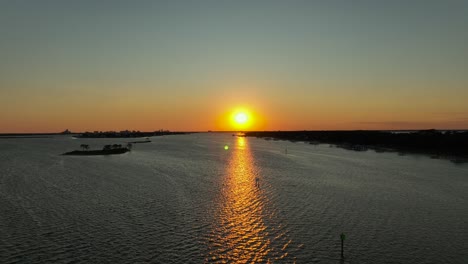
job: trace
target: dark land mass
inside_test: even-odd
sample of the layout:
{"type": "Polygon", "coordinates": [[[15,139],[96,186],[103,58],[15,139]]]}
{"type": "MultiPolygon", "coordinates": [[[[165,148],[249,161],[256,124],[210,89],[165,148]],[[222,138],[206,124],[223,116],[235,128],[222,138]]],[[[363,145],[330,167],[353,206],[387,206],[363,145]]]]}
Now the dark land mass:
{"type": "Polygon", "coordinates": [[[39,138],[52,138],[52,136],[6,136],[0,135],[0,139],[22,139],[39,138]]]}
{"type": "Polygon", "coordinates": [[[77,150],[69,152],[62,154],[63,155],[74,155],[85,156],[104,155],[109,155],[122,154],[127,152],[131,150],[128,148],[118,148],[116,149],[112,149],[92,150],[82,150],[84,151],[77,150]]]}
{"type": "Polygon", "coordinates": [[[52,136],[63,135],[70,135],[68,134],[64,134],[63,132],[61,133],[7,133],[1,134],[0,132],[0,139],[23,138],[51,138],[52,136]]]}
{"type": "Polygon", "coordinates": [[[456,163],[461,163],[468,162],[468,131],[449,131],[427,130],[420,131],[391,132],[389,131],[275,131],[253,132],[245,132],[246,136],[262,138],[269,140],[283,140],[309,142],[311,144],[317,144],[324,143],[351,150],[360,151],[365,151],[371,148],[377,152],[396,151],[402,154],[407,153],[414,153],[427,154],[434,158],[446,158],[456,163]]]}
{"type": "Polygon", "coordinates": [[[136,144],[145,143],[149,143],[152,141],[150,140],[144,140],[142,141],[137,141],[129,142],[127,143],[136,144]]]}
{"type": "Polygon", "coordinates": [[[105,155],[109,155],[122,154],[132,150],[132,143],[127,143],[127,147],[124,147],[120,144],[105,145],[101,150],[89,150],[89,145],[87,144],[81,144],[80,146],[82,150],[77,150],[69,152],[62,154],[63,155],[77,155],[84,156],[105,155]]]}
{"type": "Polygon", "coordinates": [[[52,136],[63,135],[70,135],[75,134],[67,129],[65,131],[58,133],[0,133],[0,139],[5,138],[51,138],[52,136]]]}
{"type": "Polygon", "coordinates": [[[193,132],[181,132],[159,131],[151,132],[129,131],[123,131],[119,132],[111,131],[105,132],[98,131],[94,132],[87,132],[80,134],[74,137],[81,138],[127,138],[150,137],[154,136],[175,135],[181,135],[195,133],[193,132]]]}

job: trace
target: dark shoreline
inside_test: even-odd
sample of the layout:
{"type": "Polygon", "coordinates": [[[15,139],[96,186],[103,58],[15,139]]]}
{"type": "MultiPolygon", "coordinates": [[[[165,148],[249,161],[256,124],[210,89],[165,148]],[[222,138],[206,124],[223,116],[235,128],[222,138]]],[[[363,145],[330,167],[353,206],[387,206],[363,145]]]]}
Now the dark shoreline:
{"type": "Polygon", "coordinates": [[[150,143],[153,141],[149,140],[145,140],[143,141],[135,141],[129,142],[127,143],[136,144],[146,143],[150,143]]]}
{"type": "Polygon", "coordinates": [[[151,137],[155,136],[176,135],[182,135],[194,133],[196,132],[173,132],[167,131],[145,132],[135,131],[121,132],[117,132],[111,131],[109,132],[86,132],[75,136],[73,137],[80,138],[136,138],[151,137]]]}
{"type": "Polygon", "coordinates": [[[432,158],[441,158],[448,159],[455,163],[464,163],[468,162],[468,131],[449,131],[427,130],[420,131],[411,131],[400,133],[385,131],[267,131],[245,132],[245,136],[252,137],[263,138],[269,140],[286,140],[294,142],[307,142],[311,144],[328,144],[350,150],[359,151],[373,150],[377,152],[398,152],[402,154],[409,153],[429,155],[432,158]]]}
{"type": "Polygon", "coordinates": [[[29,139],[34,138],[32,139],[37,138],[52,138],[52,136],[0,136],[0,139],[29,139]]]}
{"type": "Polygon", "coordinates": [[[94,131],[96,132],[72,133],[36,133],[0,133],[0,139],[5,138],[5,139],[18,138],[50,138],[54,136],[71,136],[77,138],[134,138],[170,135],[182,135],[196,133],[200,132],[182,132],[160,131],[151,132],[129,131],[116,132],[114,131],[94,131]]]}
{"type": "Polygon", "coordinates": [[[81,151],[77,150],[69,152],[62,154],[63,155],[69,155],[86,156],[105,155],[111,155],[122,154],[130,151],[130,149],[126,148],[117,148],[119,149],[99,150],[87,150],[81,151]]]}

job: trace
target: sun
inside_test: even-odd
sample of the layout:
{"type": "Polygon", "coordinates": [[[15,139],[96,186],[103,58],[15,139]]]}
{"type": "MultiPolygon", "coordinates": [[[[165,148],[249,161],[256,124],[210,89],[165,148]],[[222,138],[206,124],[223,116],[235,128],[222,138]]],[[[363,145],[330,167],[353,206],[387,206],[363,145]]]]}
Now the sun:
{"type": "Polygon", "coordinates": [[[222,115],[220,115],[219,121],[222,125],[222,129],[229,131],[250,131],[253,129],[258,129],[260,125],[257,125],[263,121],[256,112],[250,108],[246,107],[236,107],[229,111],[227,111],[222,115]]]}
{"type": "Polygon", "coordinates": [[[236,123],[240,125],[247,123],[248,119],[249,119],[247,114],[243,112],[238,112],[240,113],[235,114],[234,118],[236,123]]]}
{"type": "Polygon", "coordinates": [[[249,129],[252,125],[253,121],[253,117],[250,111],[244,108],[245,109],[239,109],[239,108],[231,112],[230,121],[232,129],[233,128],[236,130],[244,130],[249,129]]]}

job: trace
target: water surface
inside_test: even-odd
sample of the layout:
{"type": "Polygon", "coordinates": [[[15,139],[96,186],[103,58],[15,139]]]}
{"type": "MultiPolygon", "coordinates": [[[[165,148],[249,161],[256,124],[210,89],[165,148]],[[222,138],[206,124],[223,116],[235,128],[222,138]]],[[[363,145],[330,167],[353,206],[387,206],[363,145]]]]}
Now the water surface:
{"type": "Polygon", "coordinates": [[[132,152],[113,156],[61,156],[57,154],[76,149],[82,143],[98,148],[106,144],[125,143],[126,139],[74,139],[68,136],[26,139],[0,139],[0,263],[42,263],[46,262],[107,263],[340,263],[340,232],[346,233],[345,249],[346,263],[466,263],[468,252],[465,241],[468,233],[468,166],[414,155],[400,156],[394,153],[356,152],[319,145],[234,137],[229,134],[208,133],[187,135],[156,137],[149,143],[135,145],[132,152]]]}

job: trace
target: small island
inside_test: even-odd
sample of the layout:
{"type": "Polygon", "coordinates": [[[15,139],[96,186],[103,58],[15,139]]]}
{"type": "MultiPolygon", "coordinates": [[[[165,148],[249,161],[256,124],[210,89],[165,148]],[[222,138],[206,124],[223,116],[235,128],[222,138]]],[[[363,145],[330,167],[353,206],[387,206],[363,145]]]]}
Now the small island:
{"type": "Polygon", "coordinates": [[[124,147],[120,144],[106,145],[100,150],[89,150],[89,145],[85,144],[81,145],[82,150],[77,150],[69,152],[67,152],[61,155],[70,155],[85,156],[106,155],[111,155],[122,154],[131,151],[132,145],[130,142],[126,147],[124,147]]]}
{"type": "Polygon", "coordinates": [[[129,142],[127,143],[135,144],[144,143],[148,143],[153,142],[148,138],[144,139],[146,140],[136,141],[129,142]]]}

